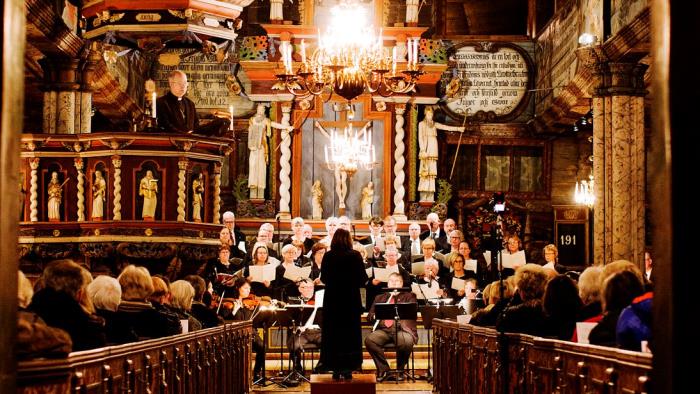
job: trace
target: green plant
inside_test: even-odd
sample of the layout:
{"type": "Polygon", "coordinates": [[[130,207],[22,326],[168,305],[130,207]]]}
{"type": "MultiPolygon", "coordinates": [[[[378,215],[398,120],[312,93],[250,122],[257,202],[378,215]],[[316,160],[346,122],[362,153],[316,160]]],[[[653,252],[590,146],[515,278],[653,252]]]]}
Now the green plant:
{"type": "Polygon", "coordinates": [[[247,176],[243,175],[239,175],[233,183],[232,188],[232,193],[236,200],[237,201],[241,201],[248,200],[248,181],[247,176]]]}
{"type": "Polygon", "coordinates": [[[441,204],[447,204],[452,197],[452,185],[447,180],[443,179],[437,179],[438,187],[438,192],[437,194],[436,203],[441,204]]]}

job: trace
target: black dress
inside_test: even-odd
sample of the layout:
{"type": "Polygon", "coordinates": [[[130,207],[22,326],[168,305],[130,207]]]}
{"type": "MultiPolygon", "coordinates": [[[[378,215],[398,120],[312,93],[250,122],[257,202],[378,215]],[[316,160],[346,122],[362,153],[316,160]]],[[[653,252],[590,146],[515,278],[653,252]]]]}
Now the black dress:
{"type": "Polygon", "coordinates": [[[322,277],[326,286],[325,290],[323,310],[324,318],[322,330],[321,362],[326,369],[336,372],[347,372],[360,369],[362,364],[362,351],[361,320],[362,308],[360,290],[368,280],[361,255],[357,251],[351,250],[345,251],[331,250],[324,255],[321,267],[322,277]]]}

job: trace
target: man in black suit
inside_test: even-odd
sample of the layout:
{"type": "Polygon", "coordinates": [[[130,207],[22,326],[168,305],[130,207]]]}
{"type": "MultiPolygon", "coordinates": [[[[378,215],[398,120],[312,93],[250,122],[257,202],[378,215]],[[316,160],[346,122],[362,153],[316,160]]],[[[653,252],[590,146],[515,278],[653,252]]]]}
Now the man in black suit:
{"type": "Polygon", "coordinates": [[[370,219],[369,224],[370,235],[367,237],[358,241],[363,245],[376,245],[378,240],[381,238],[381,234],[383,227],[384,222],[379,216],[375,216],[370,219]]]}
{"type": "MultiPolygon", "coordinates": [[[[387,379],[386,373],[390,369],[384,353],[384,346],[388,343],[395,343],[397,352],[397,369],[402,370],[406,365],[414,345],[418,341],[416,320],[399,320],[397,328],[395,320],[382,320],[375,323],[375,330],[365,338],[365,346],[372,357],[376,366],[379,382],[387,379]]],[[[409,292],[401,292],[394,294],[386,292],[377,296],[368,313],[367,318],[370,322],[375,320],[375,307],[377,303],[416,303],[416,295],[409,292]]],[[[403,287],[402,275],[398,273],[391,273],[387,288],[399,288],[403,287]]],[[[395,377],[399,380],[403,380],[403,375],[395,377]]]]}
{"type": "Polygon", "coordinates": [[[186,74],[179,70],[174,70],[169,74],[168,79],[170,91],[156,100],[156,107],[159,128],[165,132],[172,133],[195,133],[210,136],[221,136],[228,130],[230,123],[230,119],[215,118],[210,122],[204,126],[199,126],[199,121],[194,102],[185,96],[188,87],[188,83],[186,74]]]}
{"type": "Polygon", "coordinates": [[[420,239],[423,240],[427,238],[432,238],[436,244],[436,248],[438,252],[449,251],[449,244],[445,232],[440,230],[440,221],[439,216],[433,212],[428,214],[426,220],[429,229],[420,234],[420,239]]]}
{"type": "Polygon", "coordinates": [[[402,256],[406,256],[411,261],[417,257],[422,255],[421,245],[420,230],[420,226],[417,222],[412,222],[409,226],[409,237],[403,241],[400,248],[402,256]]]}

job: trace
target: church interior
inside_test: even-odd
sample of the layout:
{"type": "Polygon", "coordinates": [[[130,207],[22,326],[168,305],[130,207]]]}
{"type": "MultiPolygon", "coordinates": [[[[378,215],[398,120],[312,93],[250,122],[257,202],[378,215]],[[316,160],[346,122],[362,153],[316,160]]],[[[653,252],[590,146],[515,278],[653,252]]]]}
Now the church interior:
{"type": "Polygon", "coordinates": [[[7,0],[3,1],[2,132],[0,136],[0,277],[0,382],[1,392],[149,392],[253,393],[273,392],[541,393],[673,393],[695,384],[689,359],[697,347],[683,302],[691,298],[693,281],[682,264],[694,255],[693,196],[689,184],[694,145],[692,100],[683,95],[696,71],[687,49],[699,35],[697,4],[652,0],[162,0],[7,0]],[[362,305],[359,367],[341,371],[332,352],[352,328],[334,321],[333,307],[352,310],[355,291],[362,305]],[[347,275],[339,286],[330,272],[346,238],[364,267],[359,287],[344,300],[333,291],[355,280],[347,275]]]}

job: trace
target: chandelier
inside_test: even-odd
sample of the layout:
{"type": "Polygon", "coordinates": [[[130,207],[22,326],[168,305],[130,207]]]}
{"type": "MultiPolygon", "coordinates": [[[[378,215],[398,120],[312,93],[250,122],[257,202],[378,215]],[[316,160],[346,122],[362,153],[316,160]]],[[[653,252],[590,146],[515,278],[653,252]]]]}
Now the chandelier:
{"type": "Polygon", "coordinates": [[[278,81],[272,89],[285,89],[297,97],[319,96],[326,91],[331,96],[334,92],[349,101],[360,95],[366,90],[372,94],[376,93],[385,97],[395,94],[404,94],[415,91],[415,84],[423,73],[418,66],[418,39],[409,39],[407,43],[408,60],[405,69],[397,73],[397,51],[395,46],[391,54],[384,48],[381,31],[375,38],[374,28],[367,23],[367,11],[356,3],[344,3],[331,8],[331,22],[324,36],[318,33],[317,48],[307,58],[306,43],[302,39],[300,51],[301,61],[295,72],[292,57],[292,48],[289,42],[283,42],[280,49],[285,71],[276,75],[278,81]]]}
{"type": "Polygon", "coordinates": [[[577,204],[586,205],[590,208],[592,208],[594,204],[595,200],[594,191],[594,178],[592,174],[589,177],[589,181],[582,180],[580,183],[577,180],[575,190],[575,201],[577,204]]]}
{"type": "Polygon", "coordinates": [[[364,130],[361,137],[357,130],[353,129],[352,125],[347,125],[341,134],[337,130],[333,130],[330,136],[330,145],[325,145],[325,161],[328,169],[332,171],[341,171],[351,175],[361,168],[367,170],[372,169],[375,165],[375,148],[372,142],[372,137],[371,130],[364,130]]]}

